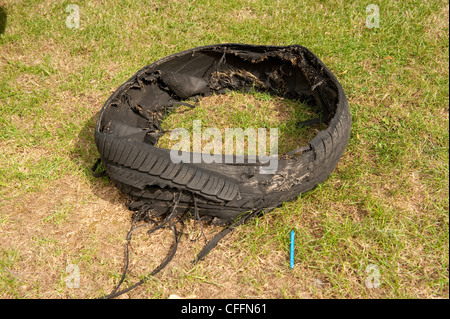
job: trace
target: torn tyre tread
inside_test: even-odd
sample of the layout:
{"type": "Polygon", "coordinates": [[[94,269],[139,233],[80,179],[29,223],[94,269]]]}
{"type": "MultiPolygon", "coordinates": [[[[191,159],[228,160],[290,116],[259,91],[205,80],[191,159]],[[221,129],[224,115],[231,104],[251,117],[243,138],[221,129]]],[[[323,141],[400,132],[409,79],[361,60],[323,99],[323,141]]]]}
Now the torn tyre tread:
{"type": "Polygon", "coordinates": [[[345,93],[335,76],[311,51],[299,45],[285,46],[257,46],[238,44],[222,44],[195,48],[168,56],[141,69],[112,94],[100,111],[95,131],[95,140],[107,174],[121,189],[136,201],[152,201],[148,206],[158,215],[167,214],[170,203],[180,191],[187,195],[180,196],[177,210],[192,210],[192,202],[188,194],[198,195],[200,215],[205,216],[214,216],[229,224],[246,211],[267,211],[279,206],[285,201],[290,201],[324,181],[332,173],[343,153],[350,137],[351,117],[345,93]],[[169,111],[185,104],[183,100],[224,93],[230,90],[257,90],[292,99],[304,100],[313,105],[321,115],[320,119],[327,127],[310,140],[307,147],[302,147],[283,157],[279,157],[277,170],[269,174],[264,173],[264,162],[252,163],[247,156],[241,164],[234,155],[233,163],[173,162],[170,156],[170,151],[156,147],[159,137],[163,134],[159,124],[169,111]]]}

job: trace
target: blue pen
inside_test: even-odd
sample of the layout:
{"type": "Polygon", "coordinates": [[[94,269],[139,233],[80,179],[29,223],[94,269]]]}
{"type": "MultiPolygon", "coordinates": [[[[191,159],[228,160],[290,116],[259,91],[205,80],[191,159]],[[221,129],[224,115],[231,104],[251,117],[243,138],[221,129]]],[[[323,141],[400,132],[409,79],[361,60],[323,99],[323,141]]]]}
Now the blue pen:
{"type": "Polygon", "coordinates": [[[294,265],[294,239],[295,235],[294,234],[294,230],[291,231],[291,235],[290,252],[290,268],[293,269],[294,265]]]}

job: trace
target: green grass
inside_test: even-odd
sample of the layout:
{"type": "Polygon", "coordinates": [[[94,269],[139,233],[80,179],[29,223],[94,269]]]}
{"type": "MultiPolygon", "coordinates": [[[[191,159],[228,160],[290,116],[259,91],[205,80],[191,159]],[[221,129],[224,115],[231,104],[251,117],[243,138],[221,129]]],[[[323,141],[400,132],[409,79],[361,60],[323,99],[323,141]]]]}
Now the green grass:
{"type": "MultiPolygon", "coordinates": [[[[326,126],[318,124],[307,127],[298,126],[298,122],[316,118],[320,116],[313,108],[299,101],[290,100],[264,93],[253,91],[246,93],[233,91],[222,95],[213,95],[197,102],[194,109],[184,106],[178,108],[166,116],[161,125],[162,129],[169,132],[159,139],[158,146],[164,148],[170,148],[180,142],[180,138],[174,139],[171,135],[173,129],[181,128],[187,130],[191,142],[194,138],[194,121],[200,121],[202,138],[201,149],[205,150],[205,145],[213,141],[215,137],[207,136],[205,131],[209,128],[217,129],[220,134],[216,134],[217,142],[223,147],[218,151],[223,154],[227,153],[226,145],[227,141],[227,129],[242,129],[245,136],[242,151],[245,155],[249,154],[254,155],[259,154],[258,146],[258,129],[264,128],[266,133],[266,150],[265,155],[269,153],[275,137],[270,135],[270,129],[277,129],[277,154],[281,155],[295,148],[306,145],[318,130],[322,129],[326,126]],[[255,133],[255,139],[251,139],[249,131],[255,133]],[[250,145],[254,146],[253,150],[250,145]]],[[[238,147],[235,141],[232,152],[236,154],[238,147]]],[[[191,151],[193,151],[193,142],[191,144],[191,151]]]]}
{"type": "MultiPolygon", "coordinates": [[[[336,169],[327,181],[295,200],[237,229],[199,264],[194,266],[189,263],[203,242],[190,243],[184,236],[174,265],[128,295],[137,298],[166,298],[171,294],[204,298],[448,298],[449,160],[449,64],[448,1],[377,1],[380,11],[380,28],[369,29],[365,26],[367,1],[195,1],[76,1],[80,9],[80,29],[67,29],[65,8],[71,1],[30,1],[23,3],[0,0],[0,6],[6,14],[6,27],[0,38],[0,294],[2,298],[93,298],[110,291],[119,278],[123,263],[123,243],[130,222],[125,200],[106,179],[93,179],[90,169],[98,155],[94,142],[93,131],[99,109],[113,91],[142,67],[170,54],[198,46],[226,42],[275,45],[301,44],[310,49],[333,71],[345,89],[352,114],[352,133],[348,147],[336,169]],[[81,289],[69,289],[64,285],[65,268],[70,262],[80,266],[81,289]],[[367,267],[372,264],[379,268],[381,287],[370,289],[366,287],[367,267]],[[296,267],[290,271],[288,257],[289,231],[296,230],[296,267]]],[[[164,239],[157,236],[149,241],[142,235],[135,244],[133,269],[126,283],[132,284],[150,271],[149,267],[165,254],[164,239]]],[[[252,119],[247,112],[233,112],[226,120],[243,127],[277,125],[268,118],[252,119]]],[[[269,107],[276,102],[269,95],[252,96],[254,109],[269,107]]],[[[188,125],[197,115],[209,125],[213,119],[199,108],[178,122],[188,125]]],[[[289,149],[291,137],[300,132],[280,127],[289,149]]],[[[235,94],[234,98],[239,106],[241,96],[235,94]]],[[[220,105],[214,112],[224,112],[220,105]]]]}

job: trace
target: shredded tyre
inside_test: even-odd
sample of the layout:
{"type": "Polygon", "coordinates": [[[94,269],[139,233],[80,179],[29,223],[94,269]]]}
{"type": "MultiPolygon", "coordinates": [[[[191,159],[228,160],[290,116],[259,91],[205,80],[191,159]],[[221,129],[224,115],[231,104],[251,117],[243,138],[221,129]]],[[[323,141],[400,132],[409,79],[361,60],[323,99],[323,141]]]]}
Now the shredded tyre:
{"type": "Polygon", "coordinates": [[[309,50],[301,46],[257,46],[234,44],[224,44],[200,47],[169,56],[141,69],[114,92],[100,111],[95,131],[95,139],[106,173],[124,193],[147,205],[159,215],[166,214],[175,196],[182,190],[182,195],[178,204],[178,210],[188,210],[193,208],[194,202],[191,194],[196,194],[199,215],[215,217],[225,224],[233,223],[240,214],[250,211],[269,211],[286,201],[290,201],[324,181],[333,171],[344,151],[350,136],[351,118],[346,96],[339,82],[328,68],[309,50]],[[327,128],[316,135],[306,147],[288,152],[289,156],[278,159],[278,169],[272,174],[262,171],[264,164],[257,162],[252,164],[247,156],[242,164],[235,157],[231,163],[192,163],[172,163],[169,149],[162,149],[155,146],[162,133],[160,122],[169,111],[181,105],[181,101],[192,98],[224,93],[228,90],[248,91],[254,89],[293,99],[305,101],[315,106],[322,115],[320,121],[327,123],[327,128]]]}
{"type": "Polygon", "coordinates": [[[141,69],[114,92],[101,109],[95,129],[95,140],[106,173],[119,189],[133,199],[130,209],[151,211],[153,216],[181,215],[193,210],[198,217],[213,218],[224,225],[231,225],[215,240],[208,244],[200,255],[204,256],[229,230],[256,214],[266,213],[285,202],[295,200],[299,194],[310,190],[327,179],[338,163],[348,143],[351,127],[351,116],[345,93],[335,76],[315,55],[306,48],[298,45],[286,46],[258,46],[238,44],[223,44],[199,47],[171,55],[141,69]],[[322,116],[318,119],[298,124],[305,125],[321,122],[326,123],[326,128],[315,135],[306,146],[278,157],[278,168],[269,174],[263,169],[268,165],[245,155],[243,164],[234,156],[232,162],[224,160],[220,163],[193,163],[192,158],[196,155],[191,153],[188,162],[174,163],[171,159],[170,150],[157,147],[158,138],[164,133],[159,124],[169,112],[181,105],[186,105],[185,101],[215,94],[223,94],[229,90],[245,91],[256,90],[291,99],[303,101],[315,107],[322,116]]]}

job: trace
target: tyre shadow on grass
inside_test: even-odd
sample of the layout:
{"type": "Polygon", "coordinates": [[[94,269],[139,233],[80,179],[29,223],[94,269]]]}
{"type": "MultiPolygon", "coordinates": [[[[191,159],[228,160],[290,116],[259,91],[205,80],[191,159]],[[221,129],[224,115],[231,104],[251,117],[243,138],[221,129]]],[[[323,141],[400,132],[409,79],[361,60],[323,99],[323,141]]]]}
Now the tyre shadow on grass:
{"type": "MultiPolygon", "coordinates": [[[[95,127],[99,112],[97,112],[83,124],[82,128],[77,137],[76,142],[71,155],[71,159],[78,168],[81,173],[83,178],[88,181],[92,188],[92,192],[97,196],[113,204],[118,204],[118,202],[126,204],[127,200],[126,196],[121,193],[114,185],[112,181],[107,177],[109,176],[94,177],[92,169],[93,169],[95,163],[100,156],[96,145],[94,136],[95,132],[95,127]]],[[[100,171],[104,168],[100,164],[96,171],[100,171]]]]}
{"type": "Polygon", "coordinates": [[[6,28],[7,22],[7,13],[6,9],[1,6],[0,7],[0,35],[4,33],[6,28]]]}

